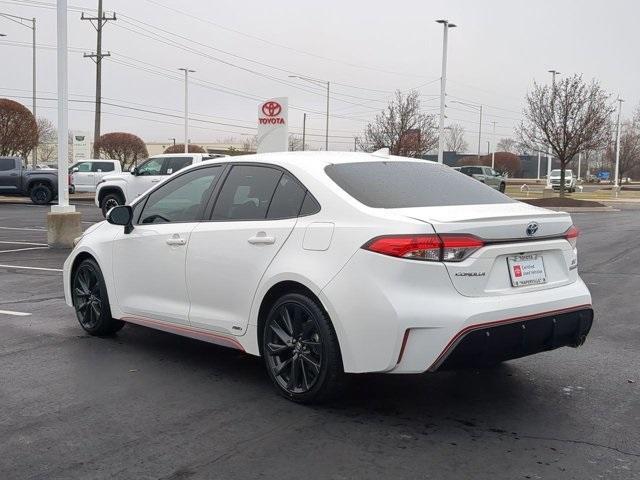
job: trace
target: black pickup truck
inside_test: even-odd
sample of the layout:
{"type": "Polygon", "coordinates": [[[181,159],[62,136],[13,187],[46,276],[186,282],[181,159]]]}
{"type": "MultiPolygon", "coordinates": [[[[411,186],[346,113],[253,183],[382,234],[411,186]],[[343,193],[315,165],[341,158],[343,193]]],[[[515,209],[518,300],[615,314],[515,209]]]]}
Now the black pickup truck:
{"type": "Polygon", "coordinates": [[[0,157],[0,195],[10,195],[29,196],[33,203],[43,205],[52,201],[57,195],[58,175],[58,171],[54,169],[36,169],[32,170],[25,168],[23,159],[19,157],[0,157]]]}

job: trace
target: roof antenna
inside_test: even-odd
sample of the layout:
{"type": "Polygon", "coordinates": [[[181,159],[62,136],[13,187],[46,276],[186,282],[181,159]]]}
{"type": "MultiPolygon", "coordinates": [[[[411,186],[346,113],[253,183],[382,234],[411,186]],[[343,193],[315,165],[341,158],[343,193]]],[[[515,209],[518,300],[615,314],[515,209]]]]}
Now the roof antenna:
{"type": "Polygon", "coordinates": [[[384,148],[379,149],[371,153],[371,155],[379,157],[388,158],[389,158],[389,149],[388,147],[384,147],[384,148]]]}

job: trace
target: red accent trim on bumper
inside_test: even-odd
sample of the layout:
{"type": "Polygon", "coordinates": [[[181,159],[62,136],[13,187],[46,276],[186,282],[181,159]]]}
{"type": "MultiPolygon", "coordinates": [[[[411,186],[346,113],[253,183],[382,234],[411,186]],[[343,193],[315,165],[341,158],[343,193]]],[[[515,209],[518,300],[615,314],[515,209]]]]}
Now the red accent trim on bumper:
{"type": "Polygon", "coordinates": [[[526,316],[512,318],[484,323],[470,325],[459,331],[448,343],[441,353],[429,368],[428,371],[434,371],[442,363],[463,337],[471,331],[504,324],[520,322],[548,316],[572,312],[588,308],[592,308],[592,304],[585,304],[583,305],[577,306],[534,314],[526,316]]]}
{"type": "Polygon", "coordinates": [[[243,347],[238,341],[231,337],[225,335],[191,327],[184,325],[174,324],[144,317],[134,316],[124,316],[121,320],[132,323],[167,332],[200,340],[222,346],[239,350],[243,352],[245,351],[243,347]]]}

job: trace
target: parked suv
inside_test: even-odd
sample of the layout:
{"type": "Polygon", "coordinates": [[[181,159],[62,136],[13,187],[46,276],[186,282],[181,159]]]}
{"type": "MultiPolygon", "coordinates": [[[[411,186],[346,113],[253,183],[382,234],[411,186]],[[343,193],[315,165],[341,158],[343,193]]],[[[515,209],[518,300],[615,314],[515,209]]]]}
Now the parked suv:
{"type": "MultiPolygon", "coordinates": [[[[568,169],[565,169],[565,190],[571,193],[575,192],[577,179],[573,174],[572,170],[568,169]]],[[[555,169],[551,171],[549,179],[551,187],[555,190],[560,190],[561,173],[561,169],[555,169]]]]}
{"type": "Polygon", "coordinates": [[[459,168],[460,172],[472,177],[501,192],[504,193],[506,188],[506,183],[504,177],[490,167],[484,166],[463,166],[459,168]]]}
{"type": "Polygon", "coordinates": [[[0,157],[0,195],[12,195],[29,196],[33,203],[43,205],[48,203],[57,195],[58,171],[53,169],[36,169],[30,170],[25,167],[23,159],[19,157],[0,157]]]}
{"type": "Polygon", "coordinates": [[[88,159],[76,163],[69,168],[69,179],[70,193],[79,192],[95,192],[97,183],[98,185],[106,175],[122,172],[119,160],[101,159],[88,159]]]}
{"type": "Polygon", "coordinates": [[[104,176],[101,181],[97,183],[95,201],[96,205],[101,208],[102,212],[106,216],[107,211],[115,206],[127,204],[163,179],[187,166],[209,159],[227,156],[223,155],[200,154],[194,153],[186,154],[162,154],[153,156],[138,165],[127,172],[104,176]]]}

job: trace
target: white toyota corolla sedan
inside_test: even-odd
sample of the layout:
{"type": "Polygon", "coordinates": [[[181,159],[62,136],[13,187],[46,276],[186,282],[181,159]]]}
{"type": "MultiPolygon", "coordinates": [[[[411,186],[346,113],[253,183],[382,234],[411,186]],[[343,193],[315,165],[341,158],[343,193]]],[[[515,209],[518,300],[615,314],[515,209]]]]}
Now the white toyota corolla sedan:
{"type": "Polygon", "coordinates": [[[298,402],[316,401],[338,393],[346,372],[418,373],[487,365],[561,347],[582,345],[594,319],[590,293],[578,275],[576,243],[578,233],[569,215],[520,203],[451,168],[432,162],[375,154],[338,152],[294,152],[254,155],[204,162],[175,174],[125,206],[111,208],[106,220],[87,229],[64,264],[65,302],[74,307],[81,326],[91,335],[111,335],[130,322],[263,356],[270,379],[283,395],[298,402]]]}

